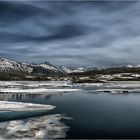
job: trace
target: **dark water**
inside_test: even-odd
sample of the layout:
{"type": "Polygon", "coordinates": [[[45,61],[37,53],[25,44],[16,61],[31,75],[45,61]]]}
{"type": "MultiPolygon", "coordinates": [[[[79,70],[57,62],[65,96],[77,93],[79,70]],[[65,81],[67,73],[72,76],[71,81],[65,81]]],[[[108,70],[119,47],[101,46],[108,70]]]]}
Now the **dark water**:
{"type": "Polygon", "coordinates": [[[55,109],[50,111],[49,114],[61,113],[73,118],[72,120],[64,120],[64,123],[70,127],[69,132],[68,130],[66,138],[140,138],[140,94],[114,94],[116,95],[105,93],[101,93],[89,92],[85,90],[75,93],[71,93],[65,94],[46,97],[39,95],[28,95],[22,99],[22,95],[17,95],[13,96],[10,100],[12,100],[36,103],[47,104],[55,105],[56,107],[55,109]]]}

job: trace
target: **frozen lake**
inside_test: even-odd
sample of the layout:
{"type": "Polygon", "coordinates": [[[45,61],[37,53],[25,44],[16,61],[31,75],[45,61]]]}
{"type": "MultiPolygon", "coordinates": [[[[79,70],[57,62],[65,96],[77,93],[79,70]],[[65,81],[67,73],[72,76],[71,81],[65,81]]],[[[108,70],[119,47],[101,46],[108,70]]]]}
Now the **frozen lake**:
{"type": "Polygon", "coordinates": [[[17,114],[16,109],[11,112],[3,112],[4,108],[0,113],[0,138],[62,138],[140,138],[140,82],[114,82],[108,83],[86,84],[73,84],[69,82],[60,81],[44,82],[27,82],[23,81],[15,82],[6,82],[0,81],[0,101],[12,101],[37,104],[51,105],[56,107],[48,112],[36,113],[34,117],[25,112],[21,112],[21,117],[16,118],[17,114]]]}

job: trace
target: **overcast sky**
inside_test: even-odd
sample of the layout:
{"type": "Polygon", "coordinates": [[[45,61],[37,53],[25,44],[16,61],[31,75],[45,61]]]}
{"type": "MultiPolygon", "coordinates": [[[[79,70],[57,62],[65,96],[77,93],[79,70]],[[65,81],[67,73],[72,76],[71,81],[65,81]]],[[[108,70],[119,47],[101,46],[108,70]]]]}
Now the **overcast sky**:
{"type": "Polygon", "coordinates": [[[91,1],[93,2],[79,2],[81,1],[73,2],[67,2],[61,1],[57,2],[53,1],[54,2],[24,1],[19,2],[17,1],[4,1],[0,1],[0,57],[10,58],[11,59],[26,62],[43,62],[47,61],[55,65],[82,65],[102,67],[119,66],[124,65],[131,64],[135,65],[140,64],[140,1],[128,1],[122,2],[117,1],[113,2],[109,1],[99,2],[91,1]]]}

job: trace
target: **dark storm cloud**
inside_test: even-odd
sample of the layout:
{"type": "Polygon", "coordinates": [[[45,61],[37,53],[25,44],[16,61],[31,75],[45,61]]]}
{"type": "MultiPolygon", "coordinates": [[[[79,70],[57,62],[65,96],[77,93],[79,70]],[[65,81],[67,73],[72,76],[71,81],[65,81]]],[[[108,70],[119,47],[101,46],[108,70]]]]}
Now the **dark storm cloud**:
{"type": "Polygon", "coordinates": [[[4,1],[6,2],[0,1],[0,14],[1,22],[7,22],[7,24],[9,23],[16,22],[26,19],[39,13],[40,11],[39,9],[29,5],[25,4],[18,4],[15,2],[10,2],[4,1]]]}
{"type": "Polygon", "coordinates": [[[55,32],[54,32],[50,35],[41,35],[36,36],[25,34],[15,33],[11,33],[1,32],[0,38],[2,39],[0,40],[8,43],[9,42],[27,42],[25,41],[41,42],[55,40],[65,39],[74,37],[79,36],[85,33],[83,29],[84,28],[85,28],[84,26],[76,25],[64,25],[60,27],[56,27],[55,32]]]}
{"type": "Polygon", "coordinates": [[[140,7],[140,2],[136,1],[114,1],[99,1],[101,2],[93,1],[68,1],[70,2],[62,1],[55,1],[51,2],[41,1],[0,1],[0,56],[2,57],[18,59],[18,60],[30,62],[35,61],[49,61],[55,64],[64,64],[68,65],[70,64],[104,66],[110,66],[132,64],[138,64],[140,59],[139,53],[140,51],[140,16],[139,18],[140,12],[139,5],[140,7]]]}

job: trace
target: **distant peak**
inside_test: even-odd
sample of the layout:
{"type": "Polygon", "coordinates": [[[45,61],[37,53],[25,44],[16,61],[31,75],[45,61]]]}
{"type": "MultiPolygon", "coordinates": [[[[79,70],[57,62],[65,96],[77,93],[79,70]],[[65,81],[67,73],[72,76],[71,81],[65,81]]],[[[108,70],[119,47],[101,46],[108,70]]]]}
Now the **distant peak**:
{"type": "Polygon", "coordinates": [[[129,64],[129,65],[126,66],[129,68],[133,68],[133,66],[129,64]]]}
{"type": "Polygon", "coordinates": [[[1,61],[9,61],[9,60],[4,58],[0,58],[1,61]]]}

